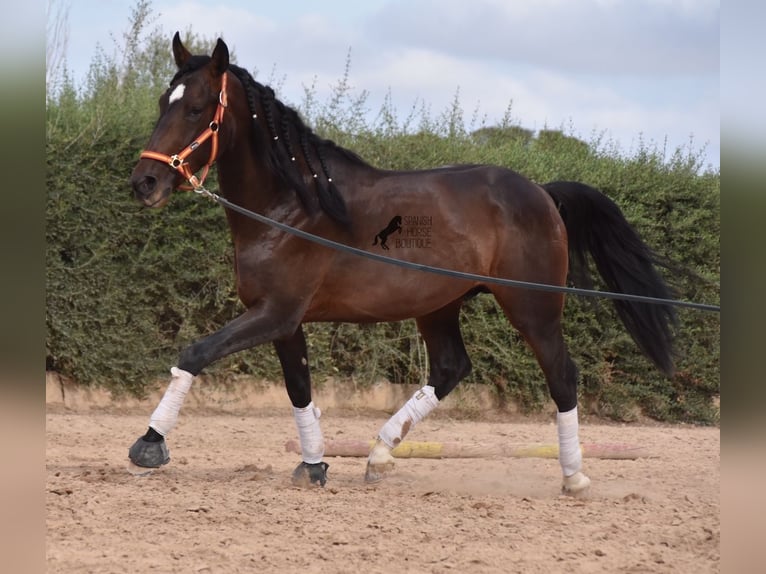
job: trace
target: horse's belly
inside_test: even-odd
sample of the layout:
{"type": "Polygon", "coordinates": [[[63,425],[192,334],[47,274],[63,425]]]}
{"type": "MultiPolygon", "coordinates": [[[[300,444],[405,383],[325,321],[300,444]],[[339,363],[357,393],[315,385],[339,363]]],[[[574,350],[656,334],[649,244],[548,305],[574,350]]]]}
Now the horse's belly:
{"type": "Polygon", "coordinates": [[[473,282],[434,275],[423,271],[395,269],[394,271],[382,269],[381,273],[388,271],[386,276],[346,285],[331,285],[317,293],[306,314],[305,321],[370,322],[392,322],[426,315],[439,309],[461,297],[475,286],[473,282]]]}

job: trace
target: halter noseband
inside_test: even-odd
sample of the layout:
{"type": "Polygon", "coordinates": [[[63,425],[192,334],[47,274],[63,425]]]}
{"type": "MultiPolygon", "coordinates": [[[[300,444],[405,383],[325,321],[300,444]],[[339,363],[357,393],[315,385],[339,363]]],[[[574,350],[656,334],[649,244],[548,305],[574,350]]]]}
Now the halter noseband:
{"type": "Polygon", "coordinates": [[[223,121],[224,111],[228,105],[227,92],[227,75],[224,71],[222,77],[221,90],[219,94],[219,102],[214,116],[208,127],[191,143],[178,153],[171,156],[157,152],[145,150],[140,154],[140,158],[153,159],[167,164],[173,169],[181,173],[192,187],[182,185],[178,189],[189,190],[196,190],[201,188],[210,168],[215,161],[218,153],[218,132],[223,121]],[[204,167],[200,179],[192,171],[185,159],[211,137],[211,153],[207,163],[204,167]]]}

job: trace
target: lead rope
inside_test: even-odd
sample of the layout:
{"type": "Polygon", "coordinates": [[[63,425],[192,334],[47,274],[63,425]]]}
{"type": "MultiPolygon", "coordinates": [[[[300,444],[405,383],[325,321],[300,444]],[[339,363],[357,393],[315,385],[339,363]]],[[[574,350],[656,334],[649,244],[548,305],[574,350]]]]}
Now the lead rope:
{"type": "Polygon", "coordinates": [[[356,248],[297,229],[237,205],[199,185],[194,188],[194,192],[215,202],[222,206],[259,222],[314,243],[339,251],[400,267],[479,282],[540,291],[561,293],[618,300],[632,301],[651,304],[662,304],[720,313],[720,306],[700,303],[605,291],[600,291],[499,278],[439,268],[397,259],[356,248]]]}

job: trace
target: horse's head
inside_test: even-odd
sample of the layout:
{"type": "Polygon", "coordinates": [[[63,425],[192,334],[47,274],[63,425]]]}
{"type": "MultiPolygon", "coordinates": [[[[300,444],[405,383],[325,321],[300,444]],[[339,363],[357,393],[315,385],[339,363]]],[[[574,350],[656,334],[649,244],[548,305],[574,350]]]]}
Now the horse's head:
{"type": "Polygon", "coordinates": [[[146,148],[132,173],[131,182],[136,198],[146,206],[159,207],[166,204],[172,191],[188,181],[194,187],[200,186],[207,172],[207,168],[214,163],[225,143],[226,134],[224,118],[227,103],[226,82],[226,72],[229,66],[229,50],[220,38],[211,56],[193,56],[181,43],[180,36],[176,32],[172,43],[173,55],[179,70],[167,90],[159,99],[160,115],[146,148]],[[199,180],[195,174],[201,169],[205,170],[199,180]]]}

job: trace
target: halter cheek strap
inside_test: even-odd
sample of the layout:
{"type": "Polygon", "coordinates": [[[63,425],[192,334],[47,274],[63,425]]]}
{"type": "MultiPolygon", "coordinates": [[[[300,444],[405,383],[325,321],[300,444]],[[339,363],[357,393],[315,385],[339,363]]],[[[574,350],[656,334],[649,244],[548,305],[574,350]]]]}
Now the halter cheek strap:
{"type": "Polygon", "coordinates": [[[171,168],[181,173],[191,186],[182,185],[178,189],[189,190],[195,190],[201,188],[208,174],[210,168],[216,160],[218,153],[218,133],[223,122],[224,112],[228,104],[227,93],[227,74],[223,73],[222,78],[221,90],[219,94],[219,102],[213,118],[208,127],[192,142],[177,154],[170,155],[145,149],[139,156],[143,159],[151,159],[168,164],[171,168]],[[211,139],[211,153],[207,163],[203,166],[201,175],[199,178],[191,171],[190,164],[185,160],[196,150],[209,139],[211,139]]]}

